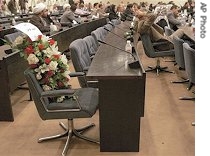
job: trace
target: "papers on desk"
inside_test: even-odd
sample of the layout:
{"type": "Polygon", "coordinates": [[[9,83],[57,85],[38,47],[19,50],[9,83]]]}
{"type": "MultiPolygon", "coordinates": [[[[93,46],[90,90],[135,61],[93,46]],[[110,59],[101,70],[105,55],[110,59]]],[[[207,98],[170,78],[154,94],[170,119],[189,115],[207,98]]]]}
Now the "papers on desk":
{"type": "Polygon", "coordinates": [[[35,41],[36,40],[38,35],[43,35],[41,31],[34,25],[30,23],[21,23],[19,24],[18,24],[14,26],[13,27],[19,30],[29,36],[29,38],[33,41],[35,41]]]}

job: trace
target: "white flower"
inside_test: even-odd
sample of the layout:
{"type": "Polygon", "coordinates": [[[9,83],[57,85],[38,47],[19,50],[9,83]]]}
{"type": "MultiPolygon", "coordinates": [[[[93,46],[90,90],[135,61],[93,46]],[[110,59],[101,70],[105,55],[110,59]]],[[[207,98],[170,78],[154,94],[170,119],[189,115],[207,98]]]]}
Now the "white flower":
{"type": "Polygon", "coordinates": [[[40,72],[36,74],[36,77],[38,80],[42,79],[41,73],[40,72]]]}
{"type": "Polygon", "coordinates": [[[42,87],[44,91],[48,91],[52,89],[51,87],[47,85],[43,85],[42,87]]]}
{"type": "Polygon", "coordinates": [[[14,44],[14,45],[18,45],[23,43],[23,37],[21,36],[19,36],[15,39],[14,44]]]}
{"type": "Polygon", "coordinates": [[[55,61],[51,61],[48,66],[50,70],[52,70],[56,71],[57,69],[58,63],[55,61]]]}
{"type": "Polygon", "coordinates": [[[65,96],[60,96],[62,97],[57,98],[57,102],[62,102],[65,98],[65,96]]]}
{"type": "Polygon", "coordinates": [[[49,69],[47,65],[46,64],[42,64],[44,65],[39,66],[39,68],[41,72],[42,73],[46,73],[44,72],[49,71],[49,69]]]}
{"type": "Polygon", "coordinates": [[[66,55],[61,55],[61,57],[60,58],[63,63],[63,64],[67,64],[68,62],[67,57],[66,59],[66,55]]]}
{"type": "Polygon", "coordinates": [[[50,58],[52,55],[57,55],[61,53],[57,50],[52,48],[53,47],[49,47],[45,50],[42,51],[46,54],[46,56],[50,58]]]}
{"type": "Polygon", "coordinates": [[[30,54],[27,59],[28,63],[31,64],[35,64],[39,62],[39,59],[35,56],[37,55],[31,54],[30,54]]]}
{"type": "Polygon", "coordinates": [[[70,80],[70,75],[69,77],[70,71],[68,70],[66,71],[62,74],[62,75],[70,80]]]}

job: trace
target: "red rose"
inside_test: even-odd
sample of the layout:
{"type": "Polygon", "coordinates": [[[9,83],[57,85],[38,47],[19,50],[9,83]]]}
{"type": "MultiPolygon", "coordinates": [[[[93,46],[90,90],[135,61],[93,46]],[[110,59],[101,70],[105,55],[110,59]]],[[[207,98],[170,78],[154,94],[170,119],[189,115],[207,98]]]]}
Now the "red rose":
{"type": "Polygon", "coordinates": [[[23,51],[25,51],[27,55],[34,53],[34,49],[33,49],[32,45],[27,46],[29,47],[25,47],[27,48],[23,51]]]}
{"type": "Polygon", "coordinates": [[[30,68],[33,69],[38,67],[38,65],[36,64],[30,64],[30,68]]]}
{"type": "Polygon", "coordinates": [[[64,86],[63,82],[59,81],[60,82],[57,82],[58,87],[60,87],[60,88],[64,87],[64,86]]]}
{"type": "Polygon", "coordinates": [[[46,64],[48,64],[52,61],[51,60],[50,58],[45,58],[45,60],[44,60],[46,64]]]}
{"type": "Polygon", "coordinates": [[[56,59],[59,59],[60,57],[60,55],[54,55],[52,56],[56,59]]]}
{"type": "Polygon", "coordinates": [[[50,77],[54,75],[54,72],[52,71],[48,71],[47,73],[47,77],[50,77]]]}
{"type": "Polygon", "coordinates": [[[52,46],[55,42],[55,40],[51,39],[49,41],[50,46],[51,44],[52,46]]]}
{"type": "Polygon", "coordinates": [[[43,50],[44,49],[44,45],[42,44],[38,44],[39,50],[43,50]]]}
{"type": "Polygon", "coordinates": [[[49,78],[47,77],[46,76],[43,80],[44,84],[49,84],[49,78]]]}
{"type": "Polygon", "coordinates": [[[41,40],[42,36],[43,35],[38,35],[38,40],[41,40]]]}

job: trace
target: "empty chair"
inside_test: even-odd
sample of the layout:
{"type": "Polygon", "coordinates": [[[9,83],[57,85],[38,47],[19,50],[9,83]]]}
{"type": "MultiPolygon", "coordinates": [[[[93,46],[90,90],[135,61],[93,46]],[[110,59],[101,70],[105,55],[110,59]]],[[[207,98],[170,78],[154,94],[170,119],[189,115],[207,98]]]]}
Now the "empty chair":
{"type": "Polygon", "coordinates": [[[104,27],[100,27],[95,30],[91,32],[91,34],[94,38],[97,44],[98,47],[100,44],[99,45],[98,40],[103,41],[104,41],[105,37],[108,33],[109,32],[105,30],[104,27]]]}
{"type": "Polygon", "coordinates": [[[81,87],[85,87],[92,86],[92,88],[95,84],[96,83],[91,81],[91,82],[86,80],[86,74],[88,70],[91,63],[91,58],[89,54],[87,45],[83,39],[77,39],[70,44],[69,48],[73,65],[76,72],[84,73],[82,75],[78,77],[79,83],[81,87]]]}
{"type": "Polygon", "coordinates": [[[154,47],[158,45],[168,44],[168,42],[162,42],[152,43],[149,35],[145,33],[146,34],[141,34],[141,38],[144,49],[145,54],[149,57],[152,58],[157,58],[157,63],[155,67],[147,66],[151,69],[146,70],[146,72],[151,71],[156,71],[156,72],[158,76],[159,72],[165,72],[174,73],[173,71],[169,71],[165,69],[168,67],[162,67],[160,66],[160,62],[159,57],[174,56],[174,49],[169,50],[165,51],[161,51],[155,50],[155,48],[154,47]]]}
{"type": "Polygon", "coordinates": [[[115,25],[117,25],[121,23],[121,20],[119,19],[112,19],[111,22],[115,25]]]}
{"type": "Polygon", "coordinates": [[[103,26],[110,31],[113,30],[114,27],[110,24],[109,23],[103,26]]]}
{"type": "Polygon", "coordinates": [[[167,26],[164,27],[165,35],[168,36],[169,36],[173,34],[174,30],[173,30],[167,26]]]}
{"type": "Polygon", "coordinates": [[[83,38],[83,39],[85,42],[88,48],[88,51],[90,55],[91,56],[95,55],[96,51],[98,50],[98,46],[96,41],[93,37],[93,36],[90,35],[83,38]]]}
{"type": "Polygon", "coordinates": [[[187,76],[189,80],[189,84],[187,88],[189,91],[191,88],[195,83],[195,50],[190,47],[188,43],[183,43],[184,61],[185,59],[185,69],[187,76]]]}
{"type": "MultiPolygon", "coordinates": [[[[91,118],[95,113],[98,107],[98,93],[97,89],[91,88],[69,89],[56,90],[48,91],[44,91],[37,80],[32,70],[28,69],[24,73],[31,93],[37,110],[39,115],[42,120],[65,119],[69,122],[67,127],[62,123],[59,125],[64,129],[63,133],[52,136],[44,137],[39,139],[38,142],[40,142],[60,138],[67,137],[66,143],[62,152],[62,156],[66,155],[68,150],[69,144],[73,136],[95,143],[99,144],[99,142],[95,140],[82,135],[81,134],[86,130],[94,126],[94,124],[91,124],[83,128],[77,129],[74,128],[74,124],[73,119],[78,118],[91,118]],[[61,96],[67,96],[70,97],[62,102],[58,103],[48,99],[54,97],[58,97],[61,96]]],[[[49,127],[49,131],[52,132],[52,127],[49,127]]]]}
{"type": "MultiPolygon", "coordinates": [[[[184,40],[179,38],[180,37],[174,36],[173,39],[175,54],[175,61],[179,67],[180,71],[181,69],[185,69],[185,64],[183,50],[183,46],[184,40]]],[[[173,83],[184,83],[189,82],[189,79],[184,79],[183,77],[183,80],[179,81],[170,81],[173,83]]]]}

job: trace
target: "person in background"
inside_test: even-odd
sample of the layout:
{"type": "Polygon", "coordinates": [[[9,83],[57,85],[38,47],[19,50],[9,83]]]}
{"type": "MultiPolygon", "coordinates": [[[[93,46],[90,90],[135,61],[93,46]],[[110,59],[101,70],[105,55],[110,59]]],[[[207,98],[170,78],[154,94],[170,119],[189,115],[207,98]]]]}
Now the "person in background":
{"type": "Polygon", "coordinates": [[[121,18],[122,21],[129,20],[127,21],[132,21],[133,19],[134,14],[132,8],[133,8],[133,4],[128,4],[124,12],[122,13],[121,18]]]}
{"type": "Polygon", "coordinates": [[[179,9],[178,6],[174,5],[169,9],[171,10],[167,13],[167,17],[169,22],[170,28],[174,30],[175,31],[179,28],[177,26],[181,25],[181,21],[178,19],[177,18],[179,13],[179,9]]]}
{"type": "Polygon", "coordinates": [[[97,16],[97,11],[99,7],[99,3],[95,3],[94,2],[93,7],[91,11],[91,14],[97,16]]]}
{"type": "Polygon", "coordinates": [[[48,11],[45,5],[46,4],[40,3],[39,3],[33,8],[33,12],[34,14],[30,20],[30,24],[31,23],[37,27],[41,32],[49,32],[50,30],[50,25],[48,25],[46,21],[45,22],[44,18],[47,17],[48,13],[48,11]]]}
{"type": "Polygon", "coordinates": [[[6,0],[4,0],[2,1],[1,10],[1,16],[5,17],[6,16],[10,15],[11,14],[7,7],[6,0]]]}
{"type": "Polygon", "coordinates": [[[65,8],[65,12],[64,13],[61,17],[60,23],[61,22],[62,23],[66,23],[71,22],[72,24],[74,20],[75,21],[79,24],[80,24],[81,20],[80,18],[76,18],[74,14],[75,10],[76,12],[77,6],[74,4],[71,5],[71,6],[67,4],[65,8]]]}
{"type": "Polygon", "coordinates": [[[116,12],[119,18],[121,18],[121,16],[124,10],[124,6],[120,4],[117,6],[117,8],[116,12]]]}
{"type": "Polygon", "coordinates": [[[28,0],[19,0],[19,3],[20,9],[23,15],[24,14],[26,13],[26,3],[28,3],[28,0]]]}
{"type": "Polygon", "coordinates": [[[154,24],[154,22],[157,17],[157,15],[153,13],[149,13],[138,10],[136,13],[136,17],[138,17],[139,18],[137,32],[141,34],[148,33],[150,37],[152,42],[161,42],[166,41],[167,43],[163,45],[157,46],[156,45],[155,49],[160,50],[169,50],[174,48],[173,45],[173,41],[172,43],[173,37],[174,35],[180,37],[178,38],[182,38],[184,35],[184,33],[182,29],[179,29],[172,34],[173,35],[168,36],[164,36],[164,31],[158,25],[154,24]]]}
{"type": "Polygon", "coordinates": [[[99,16],[99,18],[106,17],[108,14],[104,12],[103,4],[100,3],[98,6],[98,8],[96,12],[96,14],[100,15],[99,16]]]}
{"type": "Polygon", "coordinates": [[[14,0],[10,0],[7,5],[9,10],[11,13],[12,14],[17,14],[17,8],[16,1],[14,0]]]}
{"type": "Polygon", "coordinates": [[[119,17],[116,12],[116,5],[112,4],[113,5],[110,5],[109,17],[110,21],[113,19],[119,19],[119,17]]]}

